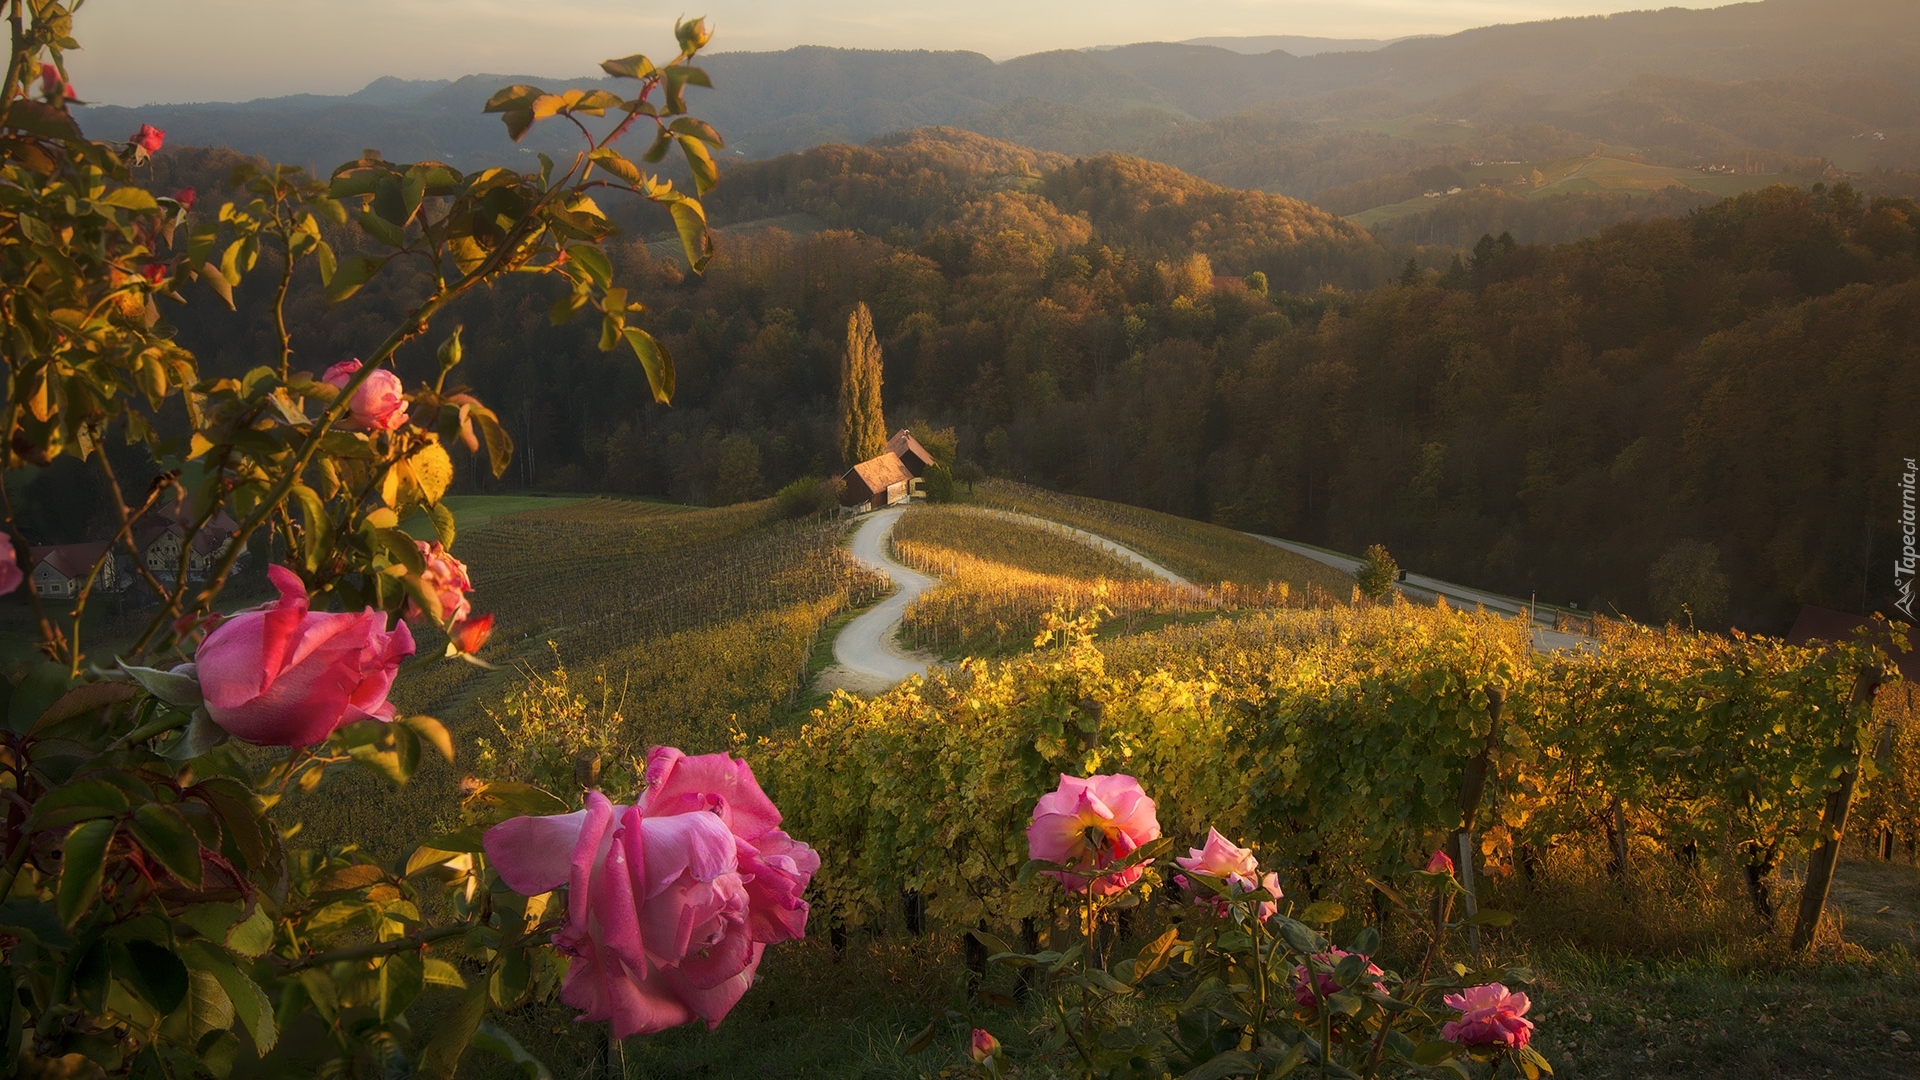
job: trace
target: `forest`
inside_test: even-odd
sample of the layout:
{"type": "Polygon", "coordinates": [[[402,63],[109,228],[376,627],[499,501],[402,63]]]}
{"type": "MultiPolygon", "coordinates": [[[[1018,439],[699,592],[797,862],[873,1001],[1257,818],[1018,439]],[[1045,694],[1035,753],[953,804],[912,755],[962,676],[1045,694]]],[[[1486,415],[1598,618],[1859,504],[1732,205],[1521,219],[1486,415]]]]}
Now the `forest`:
{"type": "MultiPolygon", "coordinates": [[[[655,405],[632,357],[597,351],[591,332],[544,317],[555,297],[533,283],[510,282],[487,303],[461,309],[469,381],[501,409],[524,454],[498,482],[463,464],[456,491],[519,487],[646,494],[713,506],[766,495],[799,477],[838,474],[833,415],[842,328],[854,303],[869,302],[884,352],[886,419],[955,428],[962,456],[999,475],[1349,551],[1384,542],[1408,567],[1483,587],[1637,617],[1783,632],[1802,602],[1855,610],[1891,604],[1890,541],[1899,465],[1919,442],[1920,212],[1910,198],[1862,197],[1846,186],[1772,187],[1674,217],[1622,223],[1553,247],[1485,236],[1465,259],[1446,247],[1392,244],[1294,199],[1220,187],[1153,163],[1114,154],[1072,160],[937,128],[858,147],[831,146],[733,169],[711,199],[719,252],[703,277],[644,234],[613,245],[614,259],[678,364],[679,392],[671,408],[655,405]]],[[[367,348],[367,328],[411,289],[401,278],[330,309],[315,280],[297,279],[288,314],[316,351],[299,359],[315,370],[367,348]]],[[[273,326],[263,293],[241,293],[237,314],[200,302],[168,313],[211,371],[243,372],[273,326]]],[[[56,489],[96,482],[70,465],[42,474],[31,527],[51,542],[83,538],[94,525],[85,501],[51,499],[56,489]]],[[[182,149],[157,158],[158,184],[218,191],[233,154],[182,149]]],[[[426,349],[402,349],[401,371],[428,377],[426,349]]]]}

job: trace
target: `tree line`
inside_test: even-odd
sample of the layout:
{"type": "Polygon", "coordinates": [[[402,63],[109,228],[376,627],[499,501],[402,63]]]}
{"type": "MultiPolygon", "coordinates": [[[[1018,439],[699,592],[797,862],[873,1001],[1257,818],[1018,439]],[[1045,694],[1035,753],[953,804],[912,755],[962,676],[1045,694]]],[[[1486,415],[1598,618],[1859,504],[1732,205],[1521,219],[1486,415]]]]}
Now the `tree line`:
{"type": "MultiPolygon", "coordinates": [[[[1899,464],[1920,444],[1920,210],[1910,198],[1864,198],[1847,187],[1769,188],[1675,217],[1625,223],[1551,248],[1490,236],[1432,270],[1337,218],[1290,199],[1217,187],[1159,165],[1121,157],[1052,158],[962,132],[923,132],[872,148],[831,147],[735,169],[709,201],[724,230],[708,273],[697,277],[642,235],[612,246],[615,268],[676,360],[680,387],[672,409],[655,406],[631,356],[599,352],[589,331],[548,322],[555,295],[532,281],[460,310],[470,378],[525,451],[501,482],[463,464],[457,485],[622,491],[713,504],[767,495],[795,479],[845,468],[837,406],[849,315],[864,302],[885,361],[885,420],[954,428],[960,459],[1010,477],[1355,552],[1383,542],[1406,567],[1476,585],[1637,616],[1781,630],[1801,602],[1858,610],[1890,604],[1899,464]]],[[[316,371],[363,348],[381,306],[402,303],[411,286],[401,277],[330,309],[315,282],[297,281],[288,315],[321,344],[297,362],[316,371]]],[[[169,314],[212,372],[244,372],[272,327],[264,296],[237,295],[237,314],[199,303],[169,314]]],[[[162,156],[181,181],[217,182],[220,154],[162,156]]],[[[433,358],[419,345],[400,355],[407,378],[431,378],[433,358]]]]}

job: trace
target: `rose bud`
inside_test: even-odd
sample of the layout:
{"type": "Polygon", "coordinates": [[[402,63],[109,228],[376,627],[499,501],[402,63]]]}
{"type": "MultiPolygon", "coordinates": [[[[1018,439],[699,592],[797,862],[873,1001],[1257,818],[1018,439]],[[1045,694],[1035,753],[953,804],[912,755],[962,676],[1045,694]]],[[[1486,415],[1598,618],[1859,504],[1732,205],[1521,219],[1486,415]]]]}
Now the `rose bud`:
{"type": "MultiPolygon", "coordinates": [[[[350,406],[353,425],[371,431],[392,431],[404,426],[408,418],[408,403],[402,394],[403,386],[398,377],[390,371],[382,369],[373,371],[354,393],[350,406]]],[[[344,389],[363,365],[358,359],[333,364],[323,375],[321,381],[338,389],[344,389]]]]}

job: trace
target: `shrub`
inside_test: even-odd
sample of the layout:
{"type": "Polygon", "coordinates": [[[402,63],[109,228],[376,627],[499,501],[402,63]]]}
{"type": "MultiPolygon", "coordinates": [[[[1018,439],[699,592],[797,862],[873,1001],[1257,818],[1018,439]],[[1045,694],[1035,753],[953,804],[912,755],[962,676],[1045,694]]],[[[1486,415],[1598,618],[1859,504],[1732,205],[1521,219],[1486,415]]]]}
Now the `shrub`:
{"type": "Polygon", "coordinates": [[[796,519],[828,513],[838,507],[840,481],[836,478],[827,479],[811,477],[802,477],[781,488],[775,497],[779,515],[785,519],[796,519]]]}
{"type": "Polygon", "coordinates": [[[1400,573],[1398,565],[1383,545],[1375,544],[1366,549],[1363,565],[1356,571],[1355,577],[1361,593],[1370,599],[1377,601],[1384,600],[1390,592],[1400,573]]]}
{"type": "Polygon", "coordinates": [[[944,465],[936,462],[928,467],[922,479],[926,497],[930,502],[941,503],[952,502],[955,493],[954,474],[944,465]]]}

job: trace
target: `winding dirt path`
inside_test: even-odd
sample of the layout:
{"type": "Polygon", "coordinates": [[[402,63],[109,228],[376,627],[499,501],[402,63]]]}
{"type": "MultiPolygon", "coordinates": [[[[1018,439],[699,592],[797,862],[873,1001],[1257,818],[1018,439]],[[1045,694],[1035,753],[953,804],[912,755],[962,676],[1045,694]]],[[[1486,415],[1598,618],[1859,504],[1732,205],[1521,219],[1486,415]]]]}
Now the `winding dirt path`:
{"type": "Polygon", "coordinates": [[[897,589],[890,596],[845,624],[833,644],[835,663],[820,674],[819,685],[824,689],[840,688],[863,693],[880,693],[911,676],[926,674],[937,658],[929,654],[905,650],[893,639],[908,605],[937,584],[937,580],[894,561],[887,551],[891,530],[906,507],[897,507],[870,513],[860,524],[849,545],[856,560],[892,579],[897,589]]]}
{"type": "MultiPolygon", "coordinates": [[[[938,661],[934,655],[904,649],[894,639],[907,607],[939,582],[892,559],[887,544],[894,526],[907,507],[894,507],[865,516],[851,540],[851,552],[858,561],[892,579],[897,591],[846,624],[833,643],[834,665],[821,672],[817,685],[824,690],[840,689],[869,694],[884,692],[910,676],[926,674],[938,661]]],[[[1177,587],[1198,591],[1197,585],[1137,551],[1098,535],[1033,515],[995,509],[968,508],[974,512],[1057,533],[1123,561],[1177,587]]]]}

